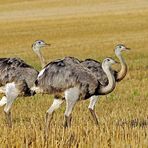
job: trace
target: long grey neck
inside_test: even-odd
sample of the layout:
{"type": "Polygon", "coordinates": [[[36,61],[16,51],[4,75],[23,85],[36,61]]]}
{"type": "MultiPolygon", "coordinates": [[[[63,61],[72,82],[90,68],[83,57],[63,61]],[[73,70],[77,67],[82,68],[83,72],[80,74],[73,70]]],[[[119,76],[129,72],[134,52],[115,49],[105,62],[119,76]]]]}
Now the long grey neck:
{"type": "Polygon", "coordinates": [[[121,64],[121,68],[119,72],[117,74],[116,81],[119,82],[120,81],[126,76],[127,72],[127,65],[124,59],[121,54],[120,52],[120,54],[116,54],[117,58],[118,57],[121,64]]]}
{"type": "Polygon", "coordinates": [[[111,71],[111,68],[109,67],[107,67],[102,64],[102,67],[107,76],[109,82],[107,86],[101,86],[98,91],[99,94],[101,95],[105,95],[113,91],[116,85],[115,79],[111,71]]]}
{"type": "Polygon", "coordinates": [[[43,69],[46,64],[45,60],[40,50],[41,49],[34,49],[35,52],[39,58],[41,65],[41,66],[43,69]]]}

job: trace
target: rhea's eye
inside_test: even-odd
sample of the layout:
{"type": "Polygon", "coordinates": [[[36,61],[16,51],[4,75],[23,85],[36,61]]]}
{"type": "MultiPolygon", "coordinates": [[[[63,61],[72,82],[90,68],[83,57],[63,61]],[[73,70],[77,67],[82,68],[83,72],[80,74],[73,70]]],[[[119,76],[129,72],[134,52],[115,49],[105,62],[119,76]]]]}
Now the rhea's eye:
{"type": "Polygon", "coordinates": [[[38,43],[41,44],[40,40],[38,43]]]}
{"type": "Polygon", "coordinates": [[[108,58],[107,61],[110,61],[108,58]]]}

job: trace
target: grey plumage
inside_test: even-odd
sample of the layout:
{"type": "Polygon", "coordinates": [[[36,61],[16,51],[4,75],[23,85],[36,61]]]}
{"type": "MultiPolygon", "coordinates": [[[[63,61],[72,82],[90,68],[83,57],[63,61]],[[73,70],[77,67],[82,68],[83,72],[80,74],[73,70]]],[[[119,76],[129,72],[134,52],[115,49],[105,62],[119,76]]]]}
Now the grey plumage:
{"type": "Polygon", "coordinates": [[[8,83],[14,82],[19,83],[21,80],[24,84],[24,88],[25,87],[31,88],[33,86],[38,74],[38,71],[36,70],[31,66],[27,64],[22,60],[19,58],[0,58],[0,86],[3,86],[7,84],[8,83]]]}
{"type": "Polygon", "coordinates": [[[96,78],[94,74],[88,69],[81,65],[79,60],[75,58],[71,57],[67,57],[61,60],[57,60],[53,62],[51,62],[46,66],[45,66],[43,74],[37,78],[36,85],[37,86],[43,89],[43,92],[52,94],[55,93],[61,93],[68,89],[72,87],[78,86],[80,89],[82,99],[83,98],[88,98],[90,95],[95,93],[97,86],[98,88],[99,83],[96,78]]]}
{"type": "MultiPolygon", "coordinates": [[[[101,84],[102,85],[104,86],[108,84],[108,80],[107,76],[103,70],[102,67],[102,63],[92,59],[87,59],[83,61],[82,60],[81,65],[82,65],[87,68],[96,76],[98,80],[101,84]]],[[[117,74],[117,71],[113,70],[112,69],[113,76],[114,75],[116,81],[117,74]]]]}
{"type": "MultiPolygon", "coordinates": [[[[97,89],[102,86],[106,86],[108,84],[108,80],[107,76],[103,70],[102,68],[102,64],[101,63],[91,59],[87,59],[84,61],[80,61],[77,59],[73,57],[66,57],[66,58],[52,62],[45,66],[43,74],[39,77],[37,78],[36,82],[36,86],[42,88],[43,92],[46,93],[52,94],[57,93],[61,93],[67,89],[72,87],[79,86],[79,87],[81,91],[81,95],[82,99],[86,99],[93,95],[98,95],[97,93],[97,89]]],[[[112,72],[116,78],[116,70],[112,70],[112,72]]]]}

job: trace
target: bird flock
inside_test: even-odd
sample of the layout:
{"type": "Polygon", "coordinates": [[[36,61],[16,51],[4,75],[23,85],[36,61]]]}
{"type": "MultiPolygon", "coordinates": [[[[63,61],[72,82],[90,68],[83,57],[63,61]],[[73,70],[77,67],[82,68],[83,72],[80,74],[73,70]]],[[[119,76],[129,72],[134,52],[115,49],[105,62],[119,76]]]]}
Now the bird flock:
{"type": "Polygon", "coordinates": [[[95,123],[95,124],[99,125],[99,121],[95,111],[95,107],[96,103],[101,95],[106,95],[112,92],[116,86],[116,82],[120,81],[126,76],[127,70],[127,65],[122,55],[122,52],[131,49],[124,46],[126,45],[120,44],[116,45],[114,52],[119,60],[118,62],[109,57],[105,58],[102,63],[92,59],[87,59],[82,61],[74,57],[66,57],[62,59],[58,59],[50,62],[46,64],[46,62],[41,52],[41,48],[51,45],[46,43],[42,40],[36,40],[32,45],[32,49],[36,54],[41,62],[42,70],[39,72],[33,67],[29,65],[19,58],[0,58],[0,93],[3,93],[4,95],[0,101],[0,106],[4,106],[4,112],[6,116],[7,123],[9,127],[12,127],[12,118],[11,111],[12,105],[18,96],[31,96],[37,94],[37,93],[52,94],[54,95],[53,103],[49,108],[46,113],[45,122],[45,132],[46,138],[48,135],[48,130],[55,110],[59,108],[63,102],[66,102],[66,109],[64,115],[64,127],[71,127],[72,111],[77,101],[82,100],[89,99],[90,101],[88,108],[89,109],[95,123]],[[111,67],[113,64],[121,62],[120,63],[120,71],[116,71],[111,67]]]}

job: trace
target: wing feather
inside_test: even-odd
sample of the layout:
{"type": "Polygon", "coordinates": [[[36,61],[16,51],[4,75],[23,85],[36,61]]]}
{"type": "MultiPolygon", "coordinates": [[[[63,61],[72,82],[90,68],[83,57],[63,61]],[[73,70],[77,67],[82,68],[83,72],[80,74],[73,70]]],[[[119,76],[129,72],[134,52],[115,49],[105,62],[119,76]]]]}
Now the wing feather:
{"type": "MultiPolygon", "coordinates": [[[[92,59],[87,59],[84,61],[80,63],[85,67],[86,67],[91,70],[93,74],[97,77],[98,80],[101,85],[106,86],[108,84],[108,80],[107,76],[103,70],[102,67],[102,63],[99,62],[92,59]]],[[[115,77],[116,79],[117,71],[113,70],[112,70],[113,74],[115,77]]]]}

